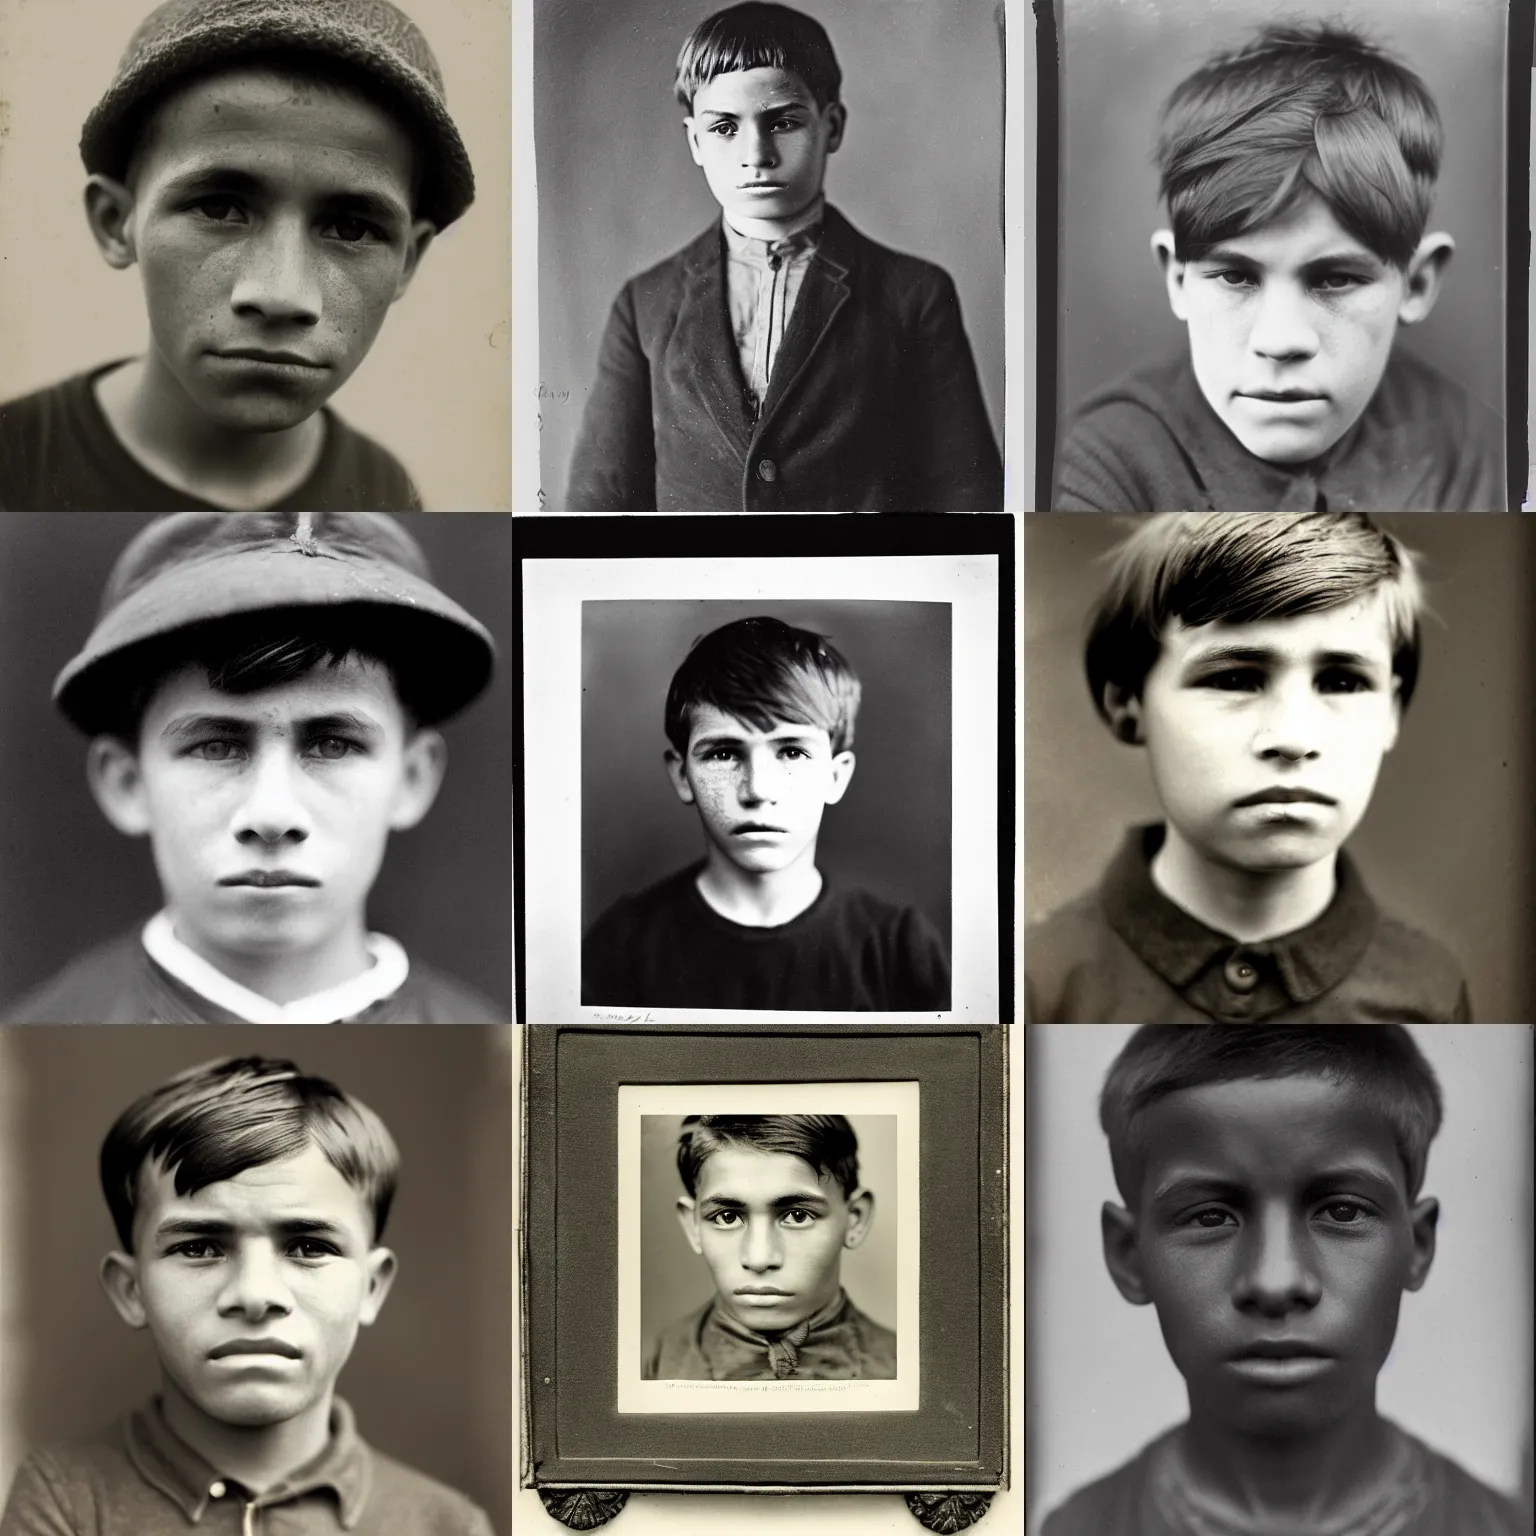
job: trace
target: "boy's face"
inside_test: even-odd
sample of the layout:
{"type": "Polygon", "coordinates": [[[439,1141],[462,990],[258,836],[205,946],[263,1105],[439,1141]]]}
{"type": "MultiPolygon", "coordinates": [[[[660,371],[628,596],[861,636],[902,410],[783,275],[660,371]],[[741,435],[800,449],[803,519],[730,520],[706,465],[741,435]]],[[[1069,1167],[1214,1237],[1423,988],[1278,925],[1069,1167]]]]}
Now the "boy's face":
{"type": "Polygon", "coordinates": [[[678,798],[697,807],[712,861],[721,857],[743,873],[758,875],[780,872],[805,859],[813,859],[823,810],[841,799],[853,772],[854,756],[850,751],[834,754],[826,728],[786,722],[765,733],[713,707],[706,705],[693,708],[688,749],[682,756],[669,748],[665,760],[678,798]]]}
{"type": "Polygon", "coordinates": [[[168,1388],[208,1419],[227,1425],[260,1426],[282,1423],[327,1402],[360,1327],[374,1322],[392,1282],[395,1256],[374,1244],[372,1217],[361,1196],[313,1145],[298,1155],[258,1166],[185,1196],[176,1194],[173,1175],[154,1163],[141,1170],[133,1254],[110,1254],[102,1267],[108,1294],[126,1322],[150,1331],[168,1388]]]}
{"type": "Polygon", "coordinates": [[[1338,441],[1366,409],[1386,368],[1399,319],[1411,324],[1428,313],[1435,294],[1423,291],[1420,257],[1405,275],[1345,231],[1322,199],[1310,196],[1259,229],[1227,241],[1199,260],[1183,263],[1174,258],[1172,233],[1160,230],[1153,240],[1175,315],[1188,324],[1193,369],[1207,402],[1248,452],[1275,464],[1297,464],[1316,458],[1338,441]]]}
{"type": "Polygon", "coordinates": [[[440,780],[442,741],[434,731],[411,732],[386,668],[351,655],[286,684],[239,696],[215,690],[201,667],[189,666],[165,679],[148,703],[135,752],[111,738],[98,738],[91,746],[93,785],[106,813],[123,832],[150,837],[164,895],[182,941],[217,964],[219,956],[274,957],[319,950],[338,935],[356,933],[391,831],[414,825],[430,806],[440,780]]]}
{"type": "Polygon", "coordinates": [[[1318,1077],[1291,1077],[1207,1085],[1170,1094],[1147,1109],[1137,1127],[1145,1155],[1133,1213],[1109,1202],[1104,1209],[1105,1254],[1112,1276],[1127,1300],[1154,1305],[1168,1350],[1187,1383],[1191,1412],[1255,1435],[1293,1434],[1327,1427],[1374,1400],[1376,1378],[1393,1342],[1401,1294],[1422,1285],[1433,1257],[1437,1202],[1408,1200],[1405,1171],[1388,1122],[1351,1087],[1318,1077]]]}
{"type": "Polygon", "coordinates": [[[806,210],[821,193],[827,158],[841,143],[846,112],[837,101],[819,108],[809,87],[793,72],[771,67],[760,67],[717,75],[697,91],[685,127],[692,158],[704,171],[711,192],[729,219],[788,222],[806,210]]]}
{"type": "Polygon", "coordinates": [[[87,195],[99,242],[113,266],[140,266],[155,355],[194,404],[225,427],[258,432],[284,430],[308,418],[346,381],[366,356],[391,304],[402,294],[433,231],[429,223],[413,219],[413,149],[406,131],[378,106],[351,91],[248,65],[198,78],[161,103],[138,156],[132,192],[96,177],[87,195]],[[104,240],[95,210],[126,207],[121,227],[104,240]],[[117,190],[106,200],[95,183],[117,190]]]}
{"type": "Polygon", "coordinates": [[[758,1331],[785,1331],[829,1304],[839,1291],[841,1252],[864,1241],[873,1218],[873,1196],[860,1189],[847,1199],[838,1184],[795,1155],[726,1144],[704,1159],[694,1197],[680,1196],[677,1211],[691,1248],[705,1259],[716,1287],[718,1304],[743,1324],[758,1331]]]}
{"type": "Polygon", "coordinates": [[[1166,626],[1158,658],[1130,710],[1147,749],[1153,781],[1171,827],[1207,862],[1248,871],[1297,870],[1333,856],[1365,813],[1384,753],[1395,743],[1400,717],[1391,643],[1381,594],[1376,591],[1345,606],[1314,614],[1237,624],[1217,622],[1192,628],[1175,619],[1166,626]]]}

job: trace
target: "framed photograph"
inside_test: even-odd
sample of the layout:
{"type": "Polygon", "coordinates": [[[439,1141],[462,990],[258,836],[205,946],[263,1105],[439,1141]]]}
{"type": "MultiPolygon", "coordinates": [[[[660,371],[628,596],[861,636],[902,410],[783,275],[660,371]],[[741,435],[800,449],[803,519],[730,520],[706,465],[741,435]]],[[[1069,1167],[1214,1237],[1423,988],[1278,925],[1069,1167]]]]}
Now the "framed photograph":
{"type": "Polygon", "coordinates": [[[843,1023],[768,1034],[742,1028],[531,1026],[524,1031],[523,1250],[525,1422],[522,1481],[546,1498],[597,1490],[893,1492],[980,1495],[1007,1487],[1006,1029],[942,1024],[898,1031],[843,1023]]]}

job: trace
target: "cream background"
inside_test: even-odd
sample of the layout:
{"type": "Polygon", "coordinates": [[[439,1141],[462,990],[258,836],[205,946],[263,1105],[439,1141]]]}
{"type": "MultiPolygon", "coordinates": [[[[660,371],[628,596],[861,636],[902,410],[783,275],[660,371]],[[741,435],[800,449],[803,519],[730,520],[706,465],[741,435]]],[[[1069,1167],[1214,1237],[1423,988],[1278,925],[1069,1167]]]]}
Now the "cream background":
{"type": "MultiPolygon", "coordinates": [[[[331,402],[349,423],[378,440],[406,465],[430,510],[509,509],[510,0],[403,0],[401,6],[426,35],[446,80],[448,106],[467,147],[478,185],[476,200],[430,249],[406,294],[388,316],[369,356],[331,402]]],[[[86,225],[78,141],[83,121],[109,84],[132,31],[154,8],[153,0],[0,0],[0,338],[0,400],[7,400],[107,361],[141,352],[148,338],[138,271],[114,272],[102,260],[86,225]]]]}

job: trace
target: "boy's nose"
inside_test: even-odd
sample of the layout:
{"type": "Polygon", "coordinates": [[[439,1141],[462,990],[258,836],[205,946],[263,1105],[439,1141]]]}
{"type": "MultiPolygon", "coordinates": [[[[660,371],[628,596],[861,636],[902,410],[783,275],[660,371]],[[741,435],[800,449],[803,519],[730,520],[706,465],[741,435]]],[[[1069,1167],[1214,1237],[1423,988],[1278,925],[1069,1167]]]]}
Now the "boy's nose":
{"type": "Polygon", "coordinates": [[[1280,1317],[1298,1309],[1310,1309],[1320,1300],[1321,1290],[1304,1236],[1297,1231],[1289,1211],[1255,1216],[1245,1234],[1242,1265],[1239,1273],[1234,1300],[1240,1308],[1268,1317],[1280,1317]]]}
{"type": "Polygon", "coordinates": [[[777,798],[778,768],[772,761],[749,754],[744,763],[739,783],[739,793],[742,803],[755,805],[773,801],[777,798]]]}
{"type": "Polygon", "coordinates": [[[296,781],[298,770],[283,750],[269,750],[258,755],[250,770],[251,777],[245,795],[237,807],[232,828],[235,838],[243,844],[303,843],[313,830],[313,824],[296,781]]]}
{"type": "Polygon", "coordinates": [[[755,1272],[761,1272],[778,1268],[782,1261],[775,1223],[749,1222],[743,1235],[742,1267],[755,1272]]]}
{"type": "Polygon", "coordinates": [[[1252,352],[1271,361],[1299,361],[1315,356],[1319,348],[1319,338],[1310,310],[1311,301],[1301,288],[1276,282],[1264,285],[1258,297],[1258,310],[1249,338],[1252,352]]]}
{"type": "Polygon", "coordinates": [[[318,323],[322,307],[321,293],[307,228],[301,217],[273,217],[247,245],[242,266],[231,295],[231,306],[236,312],[249,318],[308,326],[318,323]]]}
{"type": "Polygon", "coordinates": [[[739,135],[738,146],[742,165],[749,168],[767,168],[776,163],[776,151],[773,135],[744,127],[739,135]]]}
{"type": "Polygon", "coordinates": [[[260,1322],[270,1317],[287,1315],[293,1308],[292,1296],[282,1277],[275,1250],[260,1245],[243,1249],[229,1261],[229,1272],[218,1302],[220,1316],[241,1317],[253,1322],[260,1322]]]}
{"type": "Polygon", "coordinates": [[[1277,696],[1262,719],[1253,741],[1253,750],[1260,758],[1275,757],[1297,761],[1316,759],[1320,754],[1321,723],[1318,703],[1309,686],[1306,690],[1277,696]]]}

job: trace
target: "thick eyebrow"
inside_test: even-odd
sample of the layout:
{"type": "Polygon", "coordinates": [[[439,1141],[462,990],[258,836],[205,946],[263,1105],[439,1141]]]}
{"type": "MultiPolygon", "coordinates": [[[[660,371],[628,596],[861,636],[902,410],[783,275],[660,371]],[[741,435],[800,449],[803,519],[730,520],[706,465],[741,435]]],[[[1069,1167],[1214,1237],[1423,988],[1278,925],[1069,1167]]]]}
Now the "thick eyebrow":
{"type": "MultiPolygon", "coordinates": [[[[1333,252],[1327,252],[1311,258],[1301,264],[1300,270],[1305,271],[1356,264],[1375,270],[1381,266],[1381,261],[1372,252],[1359,250],[1341,250],[1333,252]]],[[[1193,260],[1195,265],[1212,265],[1237,266],[1254,269],[1261,268],[1264,264],[1254,257],[1232,247],[1218,246],[1193,260]]]]}
{"type": "Polygon", "coordinates": [[[162,728],[161,739],[174,742],[187,741],[209,732],[248,739],[254,732],[254,723],[238,716],[224,716],[195,713],[175,717],[162,728]]]}
{"type": "MultiPolygon", "coordinates": [[[[768,1202],[771,1209],[779,1210],[793,1208],[806,1207],[824,1210],[830,1209],[830,1203],[819,1193],[796,1192],[779,1196],[768,1202]]],[[[746,1203],[728,1196],[711,1196],[702,1202],[701,1210],[723,1210],[744,1211],[750,1208],[746,1203]]]]}
{"type": "MultiPolygon", "coordinates": [[[[192,170],[170,179],[166,186],[167,194],[177,198],[212,193],[237,193],[256,197],[270,191],[270,183],[250,171],[231,165],[215,163],[192,170]]],[[[319,206],[331,214],[358,214],[389,222],[409,223],[409,210],[399,201],[378,190],[338,188],[321,194],[318,199],[319,206]]]]}
{"type": "MultiPolygon", "coordinates": [[[[1239,664],[1273,666],[1284,659],[1283,653],[1273,648],[1229,645],[1194,651],[1186,659],[1186,665],[1190,667],[1239,664]]],[[[1380,666],[1379,660],[1359,652],[1346,650],[1328,650],[1312,654],[1310,661],[1317,666],[1351,666],[1364,669],[1374,669],[1380,666]]]]}
{"type": "MultiPolygon", "coordinates": [[[[237,1235],[239,1229],[233,1223],[213,1218],[185,1217],[167,1219],[156,1227],[154,1235],[156,1239],[174,1236],[188,1236],[228,1238],[237,1235]]],[[[331,1221],[321,1218],[293,1217],[272,1222],[272,1229],[285,1236],[315,1235],[331,1237],[339,1241],[345,1241],[347,1234],[344,1228],[331,1221]]]]}
{"type": "Polygon", "coordinates": [[[371,738],[377,738],[383,734],[382,726],[367,716],[350,712],[341,711],[305,718],[297,723],[299,728],[305,735],[318,736],[349,732],[371,738]]]}
{"type": "MultiPolygon", "coordinates": [[[[702,736],[693,744],[692,750],[696,752],[721,745],[741,746],[746,744],[746,738],[738,734],[721,732],[702,736]]],[[[817,738],[808,734],[791,733],[781,734],[774,733],[764,738],[769,743],[775,745],[794,745],[804,747],[814,746],[817,738]]]]}
{"type": "Polygon", "coordinates": [[[743,116],[762,117],[780,115],[791,110],[800,109],[808,110],[808,103],[798,99],[791,99],[782,103],[778,103],[759,108],[755,112],[744,114],[737,114],[717,109],[704,108],[702,115],[709,118],[734,121],[743,116]]]}
{"type": "MultiPolygon", "coordinates": [[[[1217,1174],[1194,1171],[1176,1171],[1152,1191],[1151,1202],[1161,1206],[1170,1206],[1179,1201],[1207,1198],[1235,1202],[1249,1194],[1248,1186],[1241,1181],[1217,1174]]],[[[1388,1172],[1367,1164],[1348,1164],[1323,1169],[1308,1175],[1303,1186],[1304,1195],[1311,1197],[1330,1188],[1352,1183],[1365,1183],[1386,1195],[1394,1194],[1398,1187],[1388,1172]]]]}

